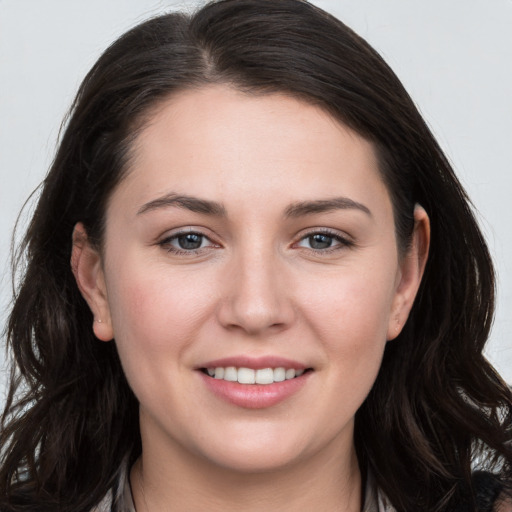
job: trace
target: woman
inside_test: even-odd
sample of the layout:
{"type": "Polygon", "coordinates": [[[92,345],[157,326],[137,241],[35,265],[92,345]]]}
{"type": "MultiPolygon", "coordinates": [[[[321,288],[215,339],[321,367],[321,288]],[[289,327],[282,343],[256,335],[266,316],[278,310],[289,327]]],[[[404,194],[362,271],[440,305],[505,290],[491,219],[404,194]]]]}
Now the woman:
{"type": "Polygon", "coordinates": [[[512,456],[512,399],[510,391],[482,355],[494,311],[494,277],[489,255],[464,193],[445,158],[398,79],[370,47],[344,25],[317,8],[298,0],[226,0],[209,4],[192,16],[173,14],[155,18],[131,30],[108,49],[84,79],[24,242],[28,265],[9,320],[8,340],[17,362],[2,422],[1,510],[101,510],[297,510],[504,510],[512,456]]]}

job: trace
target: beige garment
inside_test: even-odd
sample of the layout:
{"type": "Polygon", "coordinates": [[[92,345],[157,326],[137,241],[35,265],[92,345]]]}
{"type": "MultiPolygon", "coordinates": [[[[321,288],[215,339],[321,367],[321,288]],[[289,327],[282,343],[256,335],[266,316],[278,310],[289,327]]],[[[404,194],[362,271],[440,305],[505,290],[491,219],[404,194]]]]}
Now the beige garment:
{"type": "MultiPolygon", "coordinates": [[[[118,477],[121,484],[118,489],[109,491],[99,505],[94,508],[91,512],[136,512],[130,488],[128,467],[126,464],[118,477]]],[[[390,505],[385,497],[376,487],[370,472],[368,476],[366,484],[364,506],[362,512],[396,512],[394,508],[390,505]]]]}

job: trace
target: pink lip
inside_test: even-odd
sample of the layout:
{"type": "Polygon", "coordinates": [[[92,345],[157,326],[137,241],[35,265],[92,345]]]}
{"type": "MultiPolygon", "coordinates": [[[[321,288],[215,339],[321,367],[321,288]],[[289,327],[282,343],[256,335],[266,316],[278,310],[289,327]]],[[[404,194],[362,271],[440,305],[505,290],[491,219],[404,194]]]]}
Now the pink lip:
{"type": "Polygon", "coordinates": [[[218,359],[206,362],[197,367],[197,369],[203,368],[232,367],[240,368],[241,367],[253,369],[276,368],[281,367],[288,369],[304,370],[308,367],[299,362],[277,356],[250,357],[241,355],[243,356],[237,356],[218,359]]]}
{"type": "MultiPolygon", "coordinates": [[[[215,379],[200,371],[197,372],[202,379],[207,388],[215,395],[223,400],[236,406],[251,409],[261,409],[274,406],[290,397],[301,389],[307,382],[313,372],[306,372],[299,377],[271,384],[262,385],[256,384],[241,384],[237,382],[230,382],[219,379],[215,379]]],[[[267,365],[262,368],[270,367],[274,367],[274,365],[267,365]]],[[[233,363],[226,366],[235,366],[233,363]]],[[[246,367],[252,367],[245,365],[239,365],[246,367]]]]}

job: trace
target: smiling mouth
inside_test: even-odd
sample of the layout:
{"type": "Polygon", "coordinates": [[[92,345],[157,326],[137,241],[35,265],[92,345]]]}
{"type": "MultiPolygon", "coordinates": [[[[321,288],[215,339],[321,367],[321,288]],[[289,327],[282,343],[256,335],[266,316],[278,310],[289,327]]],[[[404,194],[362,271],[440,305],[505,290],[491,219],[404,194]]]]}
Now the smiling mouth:
{"type": "Polygon", "coordinates": [[[201,368],[203,373],[214,379],[232,382],[237,382],[241,384],[254,384],[267,385],[294,379],[303,375],[304,373],[312,371],[312,368],[303,369],[283,368],[285,367],[255,369],[241,367],[227,366],[229,367],[201,368]]]}

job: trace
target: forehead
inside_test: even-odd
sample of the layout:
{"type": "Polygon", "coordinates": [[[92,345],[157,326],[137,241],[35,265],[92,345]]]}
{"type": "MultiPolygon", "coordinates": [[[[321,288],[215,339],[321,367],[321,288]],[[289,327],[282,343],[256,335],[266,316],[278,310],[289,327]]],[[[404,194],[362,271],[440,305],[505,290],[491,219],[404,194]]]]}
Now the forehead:
{"type": "Polygon", "coordinates": [[[268,197],[278,191],[283,200],[304,200],[349,192],[353,195],[368,196],[369,191],[387,196],[387,192],[381,178],[373,145],[319,107],[283,94],[266,94],[250,95],[226,86],[215,85],[181,92],[169,98],[155,109],[133,145],[133,156],[127,176],[120,186],[120,190],[130,188],[139,203],[149,200],[155,195],[173,192],[196,195],[222,202],[257,195],[268,197]]]}

